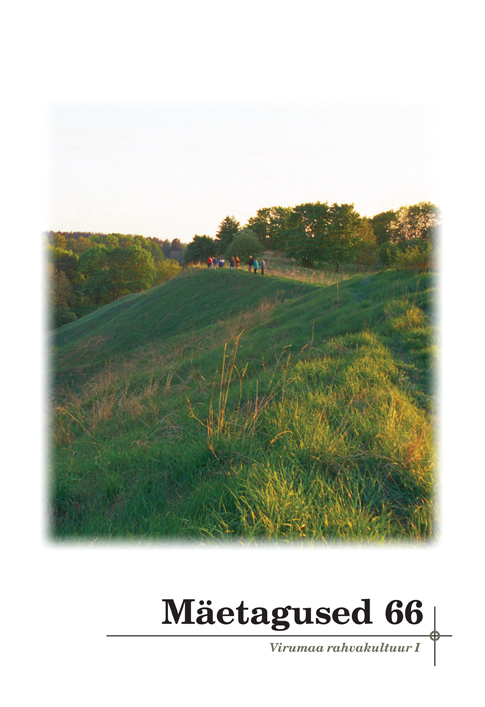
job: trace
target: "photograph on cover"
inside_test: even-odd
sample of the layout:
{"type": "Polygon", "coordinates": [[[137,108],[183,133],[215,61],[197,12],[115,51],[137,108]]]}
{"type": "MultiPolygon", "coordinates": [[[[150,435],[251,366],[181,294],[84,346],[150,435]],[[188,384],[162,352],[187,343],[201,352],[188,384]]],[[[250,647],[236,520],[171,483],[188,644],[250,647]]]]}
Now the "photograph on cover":
{"type": "Polygon", "coordinates": [[[43,241],[48,302],[49,430],[49,535],[53,540],[143,540],[259,544],[269,541],[297,543],[429,541],[437,538],[435,300],[440,209],[433,182],[432,113],[427,105],[389,105],[82,103],[53,104],[49,113],[49,214],[43,241]]]}

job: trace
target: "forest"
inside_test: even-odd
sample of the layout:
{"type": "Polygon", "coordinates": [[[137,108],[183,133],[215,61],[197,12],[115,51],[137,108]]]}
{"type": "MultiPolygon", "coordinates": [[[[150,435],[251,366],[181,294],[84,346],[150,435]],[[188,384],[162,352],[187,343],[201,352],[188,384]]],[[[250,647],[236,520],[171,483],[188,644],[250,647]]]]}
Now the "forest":
{"type": "Polygon", "coordinates": [[[68,233],[49,231],[44,234],[44,247],[46,252],[47,268],[48,300],[51,318],[50,327],[56,328],[73,321],[127,294],[142,291],[166,281],[177,275],[181,269],[185,246],[177,239],[163,241],[155,238],[148,238],[138,235],[109,234],[73,232],[68,233]]]}
{"type": "Polygon", "coordinates": [[[337,272],[342,265],[353,267],[356,271],[389,268],[429,270],[435,255],[437,230],[440,224],[440,209],[428,201],[380,213],[370,218],[360,216],[352,204],[331,204],[319,201],[290,207],[273,206],[259,209],[242,227],[234,216],[225,216],[214,235],[195,235],[189,244],[183,244],[178,238],[162,240],[156,238],[133,235],[49,231],[44,234],[47,268],[48,299],[51,328],[58,328],[128,294],[145,290],[175,277],[183,267],[205,262],[209,256],[213,257],[238,255],[243,262],[251,254],[258,257],[263,253],[279,253],[307,268],[334,267],[337,272]]]}

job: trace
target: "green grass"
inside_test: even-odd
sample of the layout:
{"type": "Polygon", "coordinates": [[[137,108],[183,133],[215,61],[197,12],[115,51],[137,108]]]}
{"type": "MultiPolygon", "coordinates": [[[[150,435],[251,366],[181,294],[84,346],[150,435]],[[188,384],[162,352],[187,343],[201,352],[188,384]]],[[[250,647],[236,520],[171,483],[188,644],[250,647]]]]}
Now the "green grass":
{"type": "Polygon", "coordinates": [[[308,268],[301,265],[295,260],[286,258],[281,254],[267,252],[264,255],[268,275],[274,275],[297,280],[308,283],[328,285],[343,281],[356,274],[357,270],[357,265],[353,264],[341,264],[337,273],[335,266],[317,264],[312,268],[308,268]]]}
{"type": "Polygon", "coordinates": [[[51,533],[55,539],[127,539],[261,542],[266,541],[328,542],[333,541],[422,541],[435,537],[434,369],[435,363],[432,317],[434,282],[431,274],[417,276],[408,271],[386,271],[370,275],[356,275],[329,286],[287,278],[193,268],[165,284],[143,293],[126,297],[52,333],[50,358],[52,365],[51,533]]]}

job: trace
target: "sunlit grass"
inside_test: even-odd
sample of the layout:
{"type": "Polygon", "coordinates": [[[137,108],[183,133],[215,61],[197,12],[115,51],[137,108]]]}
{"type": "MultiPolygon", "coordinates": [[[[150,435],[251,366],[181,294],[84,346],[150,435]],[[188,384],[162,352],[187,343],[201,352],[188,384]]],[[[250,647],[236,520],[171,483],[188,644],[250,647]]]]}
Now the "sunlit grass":
{"type": "Polygon", "coordinates": [[[51,456],[52,478],[51,532],[55,538],[191,539],[206,542],[233,540],[244,542],[283,541],[303,542],[425,540],[435,536],[434,356],[430,309],[433,281],[431,276],[392,272],[355,276],[332,286],[312,285],[280,278],[194,269],[191,273],[153,290],[112,304],[53,334],[51,358],[56,363],[51,456]],[[93,351],[77,360],[75,352],[93,351]]]}
{"type": "Polygon", "coordinates": [[[313,268],[308,268],[301,265],[296,261],[268,251],[264,256],[267,270],[265,274],[281,277],[285,277],[307,283],[326,285],[332,285],[343,281],[355,275],[358,268],[354,265],[345,264],[341,265],[337,273],[335,266],[325,265],[317,265],[313,268]]]}

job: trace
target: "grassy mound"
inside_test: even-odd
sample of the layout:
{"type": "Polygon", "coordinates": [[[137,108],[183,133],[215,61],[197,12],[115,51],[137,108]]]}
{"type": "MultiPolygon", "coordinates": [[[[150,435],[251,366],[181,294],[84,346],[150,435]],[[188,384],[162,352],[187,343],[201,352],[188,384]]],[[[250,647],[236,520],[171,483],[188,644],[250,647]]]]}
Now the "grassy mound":
{"type": "Polygon", "coordinates": [[[51,334],[52,379],[54,395],[52,422],[52,498],[51,529],[55,538],[101,539],[294,540],[424,540],[433,536],[434,501],[433,400],[432,276],[392,271],[353,277],[332,287],[240,272],[192,270],[157,288],[121,299],[51,334]]]}

